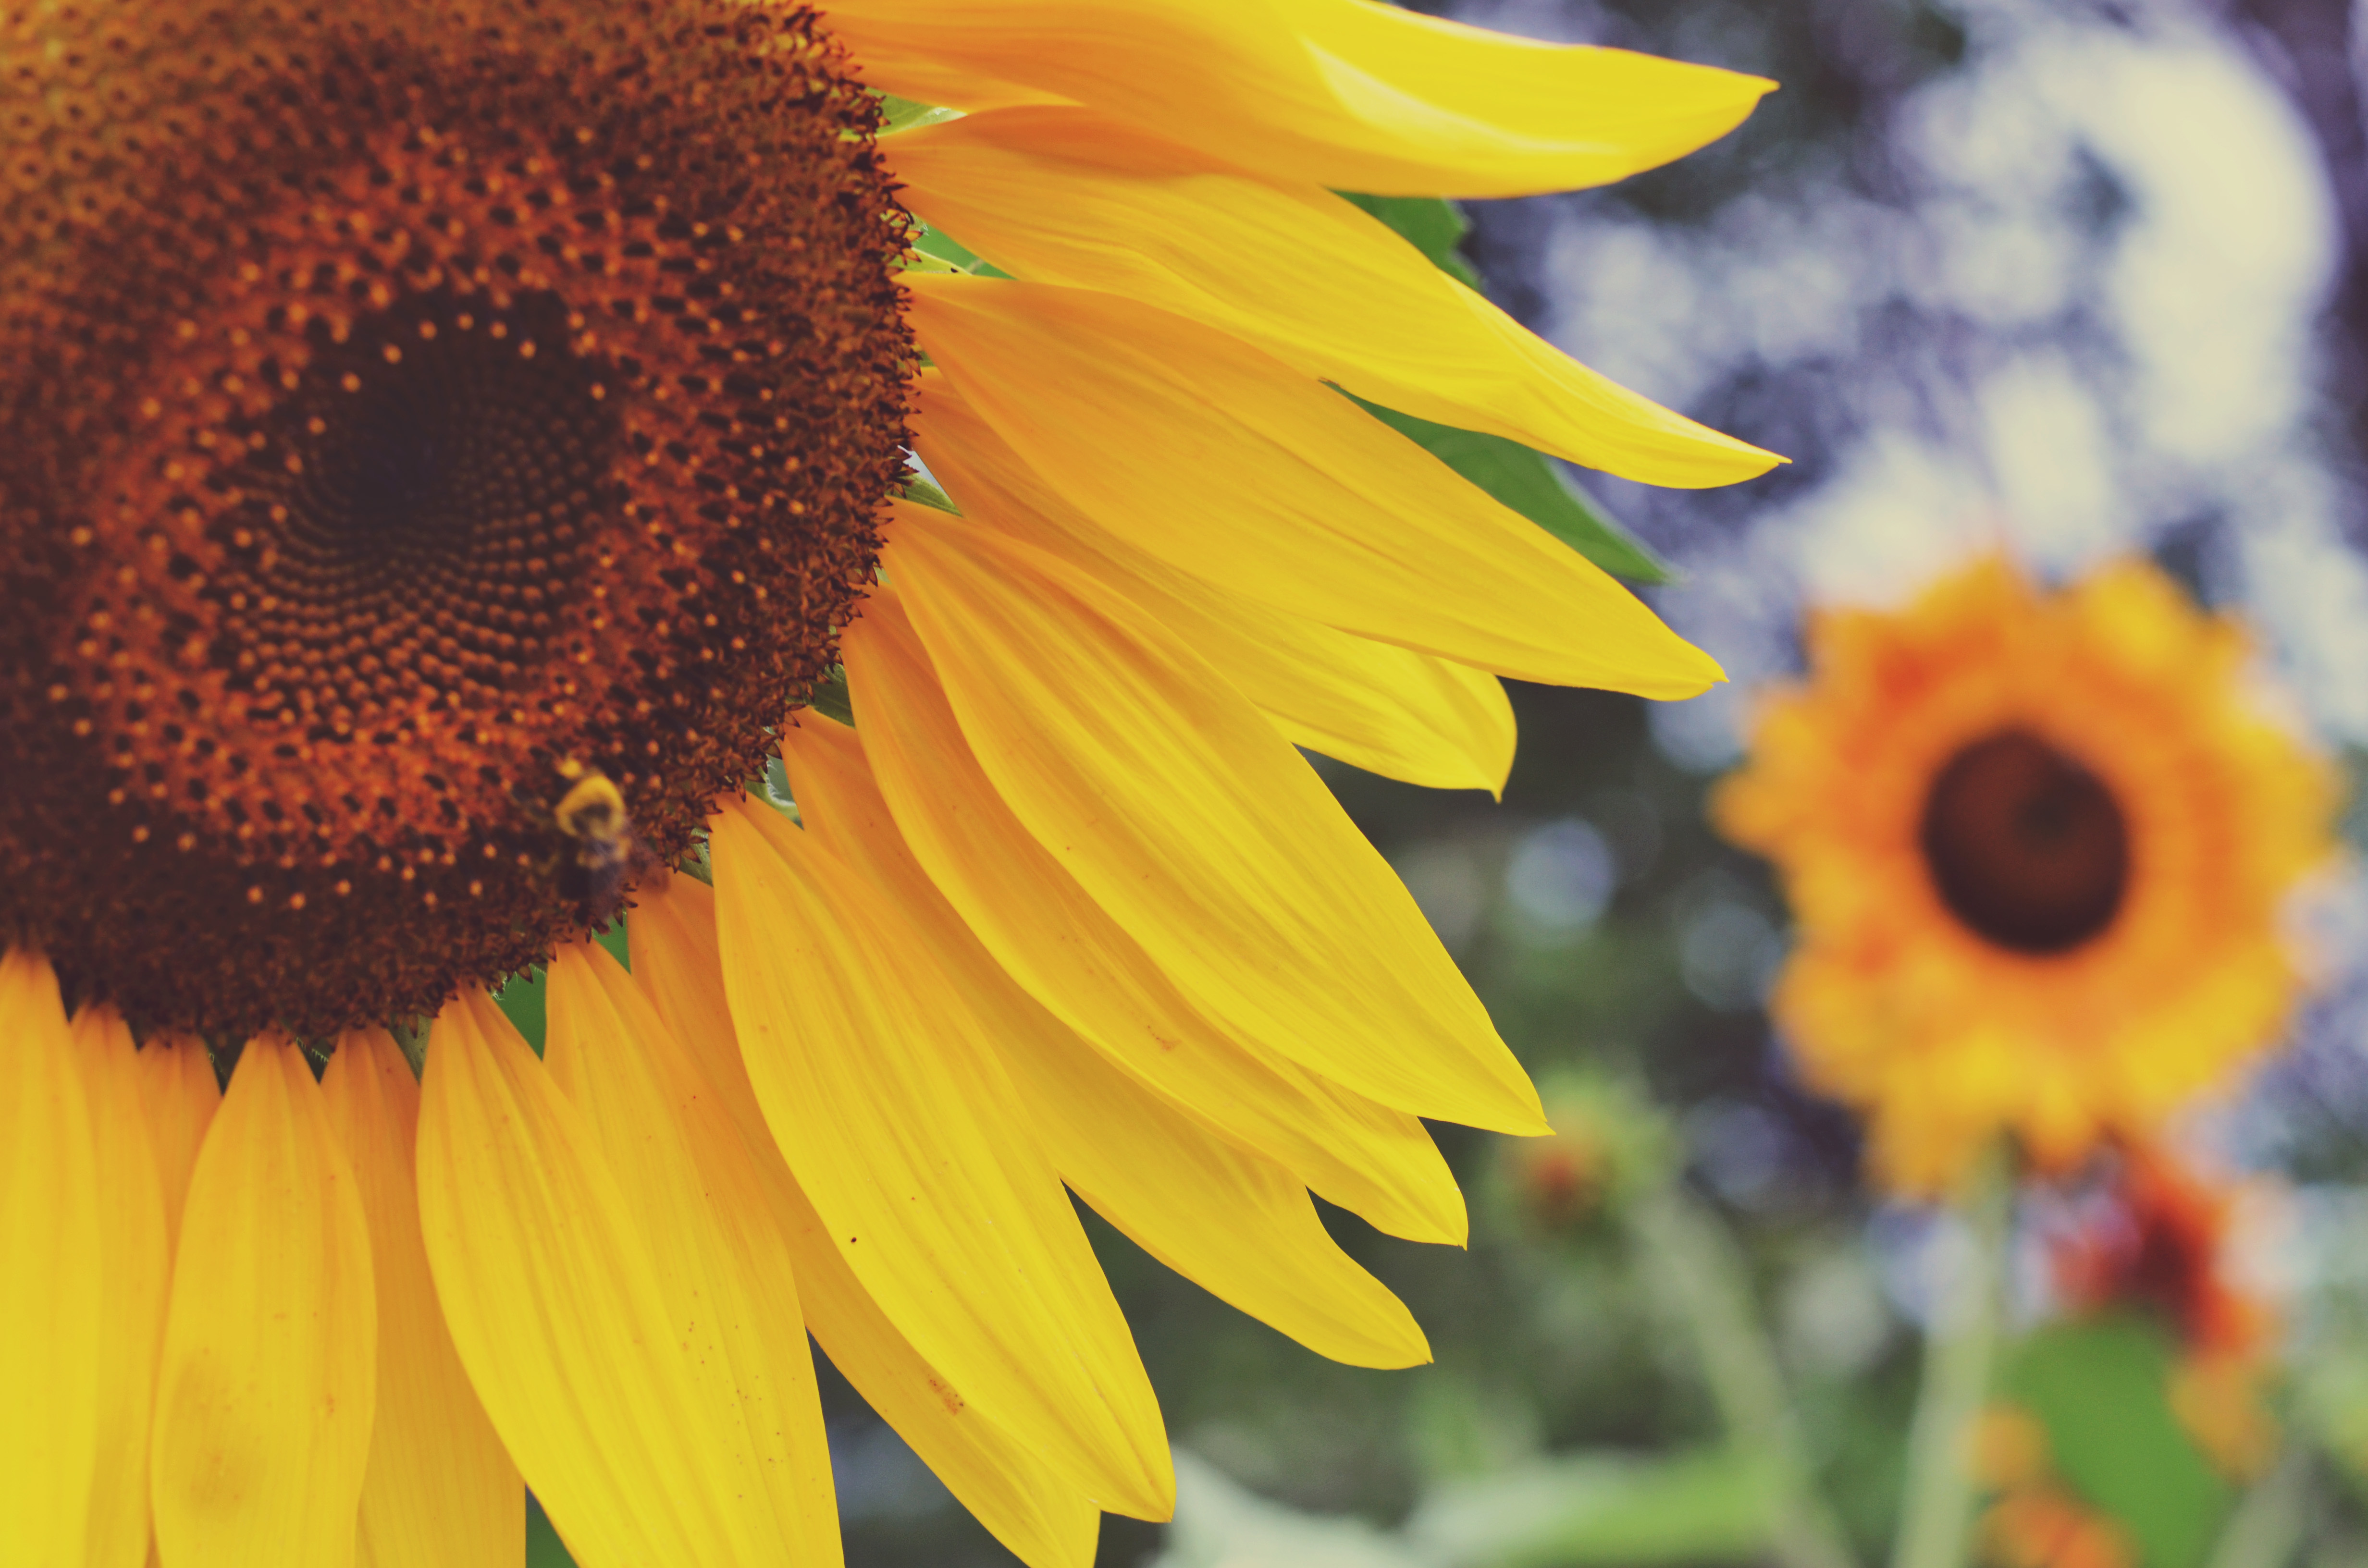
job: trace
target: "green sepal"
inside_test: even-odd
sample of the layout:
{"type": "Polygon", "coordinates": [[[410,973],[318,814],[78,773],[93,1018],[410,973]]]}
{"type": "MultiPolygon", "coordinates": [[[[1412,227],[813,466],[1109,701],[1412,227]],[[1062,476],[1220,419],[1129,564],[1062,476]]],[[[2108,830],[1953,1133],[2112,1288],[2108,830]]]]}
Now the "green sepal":
{"type": "Polygon", "coordinates": [[[1625,530],[1543,454],[1506,437],[1434,423],[1345,393],[1365,410],[1410,438],[1509,508],[1531,519],[1608,573],[1645,585],[1672,582],[1675,571],[1625,530]]]}
{"type": "Polygon", "coordinates": [[[855,722],[844,665],[835,666],[809,693],[805,705],[819,714],[853,728],[855,722]]]}
{"type": "MultiPolygon", "coordinates": [[[[1613,519],[1546,456],[1508,438],[1439,424],[1383,407],[1350,394],[1359,404],[1411,438],[1510,508],[1530,518],[1609,573],[1647,585],[1671,582],[1675,571],[1613,519]]],[[[1389,226],[1444,271],[1477,290],[1482,279],[1460,249],[1472,226],[1457,204],[1439,198],[1381,197],[1344,191],[1337,193],[1389,226]]]]}
{"type": "Polygon", "coordinates": [[[908,473],[897,493],[905,499],[957,516],[962,515],[960,509],[940,487],[913,473],[908,473]]]}
{"type": "Polygon", "coordinates": [[[1475,290],[1481,287],[1481,277],[1460,251],[1472,225],[1457,205],[1442,199],[1417,197],[1382,197],[1345,191],[1337,193],[1392,228],[1417,248],[1437,266],[1475,290]]]}
{"type": "Polygon", "coordinates": [[[544,969],[540,964],[511,978],[494,993],[494,1000],[539,1058],[544,1053],[547,1028],[547,987],[544,969]]]}
{"type": "Polygon", "coordinates": [[[882,119],[880,134],[886,135],[957,118],[961,111],[882,94],[880,98],[882,119]]]}
{"type": "Polygon", "coordinates": [[[917,224],[913,245],[921,259],[916,265],[920,270],[954,272],[993,278],[1008,278],[1012,276],[982,258],[940,230],[923,224],[917,224]]]}
{"type": "Polygon", "coordinates": [[[803,827],[803,818],[794,799],[785,764],[779,755],[768,757],[764,773],[746,784],[751,797],[763,802],[803,827]]]}
{"type": "Polygon", "coordinates": [[[595,940],[630,972],[631,967],[629,942],[625,911],[621,908],[609,917],[609,923],[594,933],[595,940]]]}
{"type": "Polygon", "coordinates": [[[423,1018],[397,1021],[391,1026],[390,1032],[416,1079],[422,1076],[430,1031],[430,1019],[423,1018]]]}

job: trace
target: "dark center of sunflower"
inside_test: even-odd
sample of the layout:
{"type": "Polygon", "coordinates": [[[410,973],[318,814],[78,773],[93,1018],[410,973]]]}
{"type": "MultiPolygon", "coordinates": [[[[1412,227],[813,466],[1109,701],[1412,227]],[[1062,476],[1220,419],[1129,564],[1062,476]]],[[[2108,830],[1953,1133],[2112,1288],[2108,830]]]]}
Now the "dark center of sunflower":
{"type": "Polygon", "coordinates": [[[2032,955],[2062,954],[2097,937],[2111,924],[2122,903],[2128,877],[2127,827],[2122,811],[2105,785],[2071,757],[2026,732],[2007,730],[1960,750],[1941,771],[1925,803],[1919,843],[1942,902],[1974,932],[2000,947],[2032,955]]]}
{"type": "Polygon", "coordinates": [[[242,1034],[275,1023],[309,1035],[431,1011],[458,985],[498,980],[605,915],[620,863],[683,854],[718,794],[760,768],[771,730],[827,669],[875,559],[878,502],[901,472],[910,344],[893,276],[906,230],[872,148],[877,109],[805,12],[698,0],[303,8],[255,0],[241,6],[124,3],[47,10],[0,51],[16,83],[0,202],[0,731],[17,781],[0,795],[0,939],[39,942],[79,991],[113,997],[139,1022],[242,1034]],[[617,818],[594,846],[555,808],[586,778],[615,786],[617,818]]]}
{"type": "Polygon", "coordinates": [[[512,555],[548,556],[552,540],[584,539],[604,507],[620,499],[611,483],[590,484],[614,462],[620,431],[595,364],[572,353],[563,301],[548,292],[519,300],[507,312],[472,311],[447,290],[364,323],[342,353],[328,346],[281,416],[282,433],[251,457],[254,519],[268,529],[274,506],[287,509],[279,571],[289,585],[323,608],[416,586],[422,572],[448,579],[474,622],[493,625],[509,618],[497,607],[506,562],[512,555]]]}

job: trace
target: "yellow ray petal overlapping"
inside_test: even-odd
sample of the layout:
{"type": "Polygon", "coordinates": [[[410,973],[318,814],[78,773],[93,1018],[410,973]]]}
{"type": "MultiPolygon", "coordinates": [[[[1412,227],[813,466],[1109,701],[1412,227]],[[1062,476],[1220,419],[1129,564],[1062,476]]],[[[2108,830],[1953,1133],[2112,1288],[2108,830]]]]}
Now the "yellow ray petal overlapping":
{"type": "Polygon", "coordinates": [[[1055,1051],[1041,1037],[1006,1053],[1006,1062],[1066,1181],[1102,1216],[1158,1260],[1232,1305],[1331,1359],[1363,1367],[1403,1368],[1429,1361],[1429,1343],[1404,1303],[1334,1244],[1300,1180],[1279,1165],[1216,1137],[1129,1078],[1088,1047],[1055,1051]]]}
{"type": "Polygon", "coordinates": [[[1105,1510],[1163,1518],[1173,1505],[1173,1479],[1156,1405],[1121,1317],[977,1013],[898,910],[769,807],[728,801],[712,821],[719,938],[725,987],[752,1084],[791,1168],[859,1278],[916,1350],[1105,1510]]]}
{"type": "Polygon", "coordinates": [[[190,1175],[205,1135],[221,1102],[221,1089],[209,1054],[203,1043],[190,1037],[166,1035],[151,1040],[137,1053],[143,1109],[149,1123],[152,1151],[164,1198],[168,1246],[176,1246],[190,1175]]]}
{"type": "Polygon", "coordinates": [[[355,1561],[357,1509],[369,1457],[376,1390],[376,1305],[368,1231],[353,1173],[336,1142],[318,1085],[299,1046],[268,1033],[246,1045],[193,1168],[173,1277],[158,1382],[152,1460],[155,1543],[170,1568],[249,1568],[260,1562],[290,1562],[336,1568],[355,1561]]]}
{"type": "Polygon", "coordinates": [[[105,1340],[107,1264],[89,1100],[53,973],[46,961],[13,948],[0,958],[0,1517],[21,1562],[80,1565],[85,1560],[99,1435],[103,1360],[120,1350],[105,1340]]]}
{"type": "Polygon", "coordinates": [[[822,1219],[792,1186],[800,1221],[791,1233],[809,1323],[814,1337],[851,1385],[995,1537],[1030,1568],[1088,1568],[1096,1557],[1100,1511],[1076,1485],[995,1418],[968,1405],[957,1385],[916,1352],[849,1267],[822,1219]]]}
{"type": "Polygon", "coordinates": [[[1253,1038],[1228,1035],[1182,994],[1149,954],[1011,814],[968,746],[895,594],[882,588],[844,640],[849,681],[870,762],[904,838],[938,887],[1010,974],[1050,1010],[1141,1082],[1196,1115],[1212,1129],[1291,1169],[1302,1181],[1383,1230],[1413,1240],[1463,1244],[1466,1210],[1451,1173],[1417,1119],[1341,1088],[1253,1038]]]}
{"type": "Polygon", "coordinates": [[[1340,1084],[1403,1111],[1519,1133],[1545,1130],[1535,1092],[1399,881],[1298,755],[1178,637],[1062,561],[939,513],[925,527],[908,519],[882,557],[973,755],[1013,814],[1203,1010],[1340,1084]]]}
{"type": "Polygon", "coordinates": [[[637,1207],[624,1193],[591,1124],[489,999],[466,991],[437,1018],[423,1082],[418,1166],[423,1237],[447,1323],[472,1382],[512,1457],[583,1568],[621,1568],[641,1562],[733,1562],[756,1530],[748,1516],[770,1507],[738,1488],[738,1414],[708,1405],[637,1207]]]}
{"type": "Polygon", "coordinates": [[[1607,574],[1330,390],[1239,339],[1141,302],[1098,291],[958,276],[914,276],[910,316],[924,346],[984,421],[1083,513],[1155,556],[1256,600],[1332,626],[1520,678],[1672,698],[1693,696],[1723,676],[1715,662],[1678,637],[1607,574]]]}
{"type": "MultiPolygon", "coordinates": [[[[1053,552],[1097,576],[1177,631],[1298,744],[1390,778],[1433,788],[1501,790],[1511,765],[1517,738],[1513,714],[1498,681],[1484,671],[1350,633],[1253,601],[1167,564],[1087,518],[1042,482],[976,415],[939,371],[922,375],[916,436],[925,459],[957,496],[966,515],[1053,552]]],[[[892,503],[892,518],[910,503],[892,503]]]]}
{"type": "Polygon", "coordinates": [[[654,877],[636,890],[631,926],[632,978],[646,992],[659,1014],[723,1098],[750,1148],[758,1153],[768,1173],[793,1183],[776,1148],[747,1076],[723,984],[712,888],[693,877],[670,874],[654,877]]]}
{"type": "Polygon", "coordinates": [[[1354,205],[1325,189],[1254,177],[1087,109],[1031,106],[991,111],[904,132],[894,142],[895,165],[912,210],[1006,271],[1026,279],[1121,293],[1248,339],[1308,377],[1334,381],[1371,400],[1439,423],[1491,432],[1582,464],[1649,483],[1688,488],[1729,483],[1767,471],[1775,456],[1697,424],[1611,381],[1548,345],[1354,205]]]}
{"type": "Polygon", "coordinates": [[[817,714],[783,734],[782,756],[809,830],[872,879],[923,931],[993,1033],[1000,1060],[1033,1116],[1045,1153],[1066,1183],[1153,1255],[1227,1301],[1333,1358],[1366,1366],[1408,1366],[1429,1359],[1428,1345],[1403,1305],[1335,1246],[1318,1221],[1303,1185],[1273,1163],[1222,1141],[1128,1077],[1021,990],[937,891],[902,841],[854,731],[817,714]]]}
{"type": "Polygon", "coordinates": [[[92,1115],[105,1279],[101,1334],[109,1349],[103,1358],[96,1407],[98,1424],[86,1558],[87,1568],[138,1568],[146,1559],[150,1538],[149,1452],[155,1376],[170,1278],[170,1252],[163,1193],[150,1128],[142,1105],[141,1068],[131,1029],[113,1007],[87,1006],[74,1017],[72,1034],[92,1115]]]}
{"type": "Polygon", "coordinates": [[[916,1353],[854,1276],[779,1155],[746,1074],[723,993],[711,889],[689,877],[671,877],[640,890],[632,920],[632,981],[646,990],[677,1039],[692,1049],[758,1158],[760,1183],[777,1203],[780,1228],[789,1245],[806,1324],[836,1367],[998,1540],[1033,1568],[1087,1568],[1094,1556],[1099,1510],[988,1416],[968,1405],[951,1381],[916,1353]]]}
{"type": "Polygon", "coordinates": [[[1336,187],[1386,194],[1502,197],[1600,185],[1681,156],[1733,129],[1773,85],[1762,79],[1609,49],[1539,43],[1400,10],[1373,0],[1011,0],[985,6],[968,0],[833,0],[826,19],[853,48],[871,85],[921,101],[976,109],[1032,96],[1069,99],[1126,115],[1173,141],[1203,146],[1243,166],[1336,187]]]}
{"type": "Polygon", "coordinates": [[[546,1069],[588,1119],[647,1241],[696,1384],[689,1392],[705,1405],[717,1443],[708,1455],[714,1484],[740,1502],[731,1559],[822,1568],[839,1562],[837,1512],[816,1385],[787,1242],[767,1204],[760,1172],[727,1108],[650,1001],[607,952],[581,944],[560,949],[549,970],[546,1069]]]}
{"type": "Polygon", "coordinates": [[[353,1175],[368,1230],[377,1303],[377,1399],[357,1525],[356,1568],[519,1568],[525,1538],[524,1486],[468,1381],[444,1324],[421,1238],[414,1153],[418,1119],[419,1086],[391,1035],[371,1028],[343,1035],[321,1078],[327,1119],[353,1175]]]}

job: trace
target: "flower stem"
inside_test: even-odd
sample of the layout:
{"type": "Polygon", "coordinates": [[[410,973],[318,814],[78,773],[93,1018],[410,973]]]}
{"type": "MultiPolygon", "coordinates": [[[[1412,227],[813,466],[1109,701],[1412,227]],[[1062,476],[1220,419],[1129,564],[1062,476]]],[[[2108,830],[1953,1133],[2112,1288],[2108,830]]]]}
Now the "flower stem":
{"type": "Polygon", "coordinates": [[[1928,1333],[1923,1377],[1909,1437],[1907,1478],[1891,1568],[1960,1568],[1964,1560],[1978,1492],[1966,1451],[1971,1426],[1988,1392],[1998,1333],[2014,1186],[2005,1151],[1994,1149],[1978,1166],[1952,1207],[1964,1227],[1966,1244],[1933,1307],[1928,1333]]]}
{"type": "Polygon", "coordinates": [[[1627,1219],[1664,1303],[1691,1330],[1706,1387],[1717,1407],[1728,1443],[1765,1462],[1776,1488],[1770,1549],[1782,1568],[1854,1568],[1852,1557],[1828,1506],[1818,1491],[1807,1445],[1772,1347],[1763,1328],[1744,1263],[1725,1228],[1675,1180],[1633,1200],[1627,1219]]]}
{"type": "Polygon", "coordinates": [[[2292,1559],[2306,1528],[2311,1505],[2311,1459],[2307,1449],[2298,1445],[2288,1449],[2276,1464],[2250,1486],[2225,1527],[2210,1560],[2210,1568],[2281,1568],[2292,1559]]]}

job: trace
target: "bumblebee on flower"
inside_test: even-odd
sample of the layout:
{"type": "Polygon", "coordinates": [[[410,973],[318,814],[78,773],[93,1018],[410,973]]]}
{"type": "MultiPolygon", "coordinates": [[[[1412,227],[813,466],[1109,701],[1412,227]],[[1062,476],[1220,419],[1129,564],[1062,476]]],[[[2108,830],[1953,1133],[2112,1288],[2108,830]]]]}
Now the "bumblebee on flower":
{"type": "Polygon", "coordinates": [[[321,9],[267,0],[67,0],[0,17],[0,729],[15,767],[0,829],[0,1517],[43,1564],[517,1563],[528,1485],[583,1564],[838,1562],[828,1457],[804,1331],[1000,1540],[1037,1568],[1089,1562],[1101,1511],[1163,1517],[1174,1483],[1157,1404],[1068,1194],[1226,1300],[1340,1360],[1405,1367],[1429,1352],[1406,1309],[1329,1241],[1311,1190],[1406,1238],[1462,1242],[1463,1203],[1420,1118],[1542,1132],[1538,1096],[1410,901],[1293,747],[1426,786],[1500,788],[1515,739],[1500,676],[1680,698],[1721,673],[1603,573],[1338,393],[1668,485],[1730,483],[1777,460],[1628,392],[1554,352],[1334,191],[1489,198],[1608,182],[1731,130],[1770,84],[1613,51],[1534,45],[1360,0],[845,0],[822,11],[768,0],[410,0],[321,9]],[[538,1056],[487,993],[540,965],[549,1034],[538,1056]],[[994,264],[995,277],[924,267],[924,224],[994,264]],[[956,513],[908,495],[910,450],[944,483],[956,513]],[[630,969],[592,939],[625,906],[630,969]],[[780,767],[795,817],[745,787],[780,767]]]}

